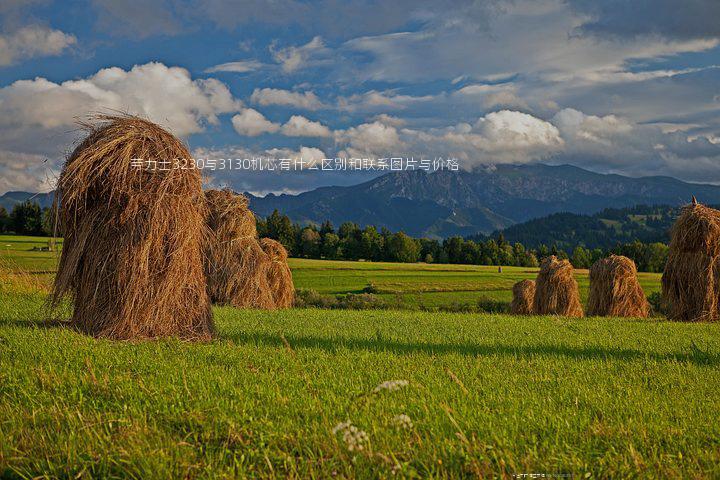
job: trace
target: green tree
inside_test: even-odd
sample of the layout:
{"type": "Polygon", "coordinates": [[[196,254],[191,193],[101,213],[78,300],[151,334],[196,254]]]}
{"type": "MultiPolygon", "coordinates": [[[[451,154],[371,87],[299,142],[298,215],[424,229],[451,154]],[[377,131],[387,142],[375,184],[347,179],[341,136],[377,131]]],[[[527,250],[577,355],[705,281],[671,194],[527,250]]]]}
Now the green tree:
{"type": "Polygon", "coordinates": [[[590,268],[592,261],[592,255],[590,251],[585,248],[581,246],[577,246],[573,251],[570,261],[575,268],[590,268]]]}
{"type": "Polygon", "coordinates": [[[331,233],[335,234],[333,224],[328,220],[322,223],[322,224],[319,232],[321,236],[331,233]]]}
{"type": "Polygon", "coordinates": [[[304,227],[301,232],[301,241],[300,246],[302,255],[311,258],[319,257],[320,251],[320,243],[321,239],[320,234],[311,227],[304,227]]]}
{"type": "Polygon", "coordinates": [[[410,263],[417,262],[420,254],[420,246],[419,242],[402,232],[398,232],[390,237],[387,246],[387,251],[391,261],[410,263]]]}
{"type": "Polygon", "coordinates": [[[283,244],[290,254],[297,254],[295,228],[287,215],[281,215],[276,208],[267,219],[267,236],[278,241],[283,244]]]}
{"type": "Polygon", "coordinates": [[[43,235],[42,220],[42,212],[38,204],[29,200],[15,205],[10,216],[11,224],[11,228],[16,234],[31,235],[43,235]]]}
{"type": "Polygon", "coordinates": [[[384,253],[384,240],[381,234],[376,229],[374,226],[367,226],[361,234],[360,239],[360,249],[361,257],[368,260],[379,261],[383,259],[384,253]]]}
{"type": "Polygon", "coordinates": [[[322,236],[322,255],[326,258],[330,259],[334,259],[338,258],[340,243],[340,239],[336,234],[332,233],[327,233],[322,236]]]}
{"type": "Polygon", "coordinates": [[[10,230],[10,217],[7,211],[4,207],[0,206],[0,233],[4,233],[10,230]]]}
{"type": "Polygon", "coordinates": [[[53,209],[47,207],[42,210],[42,225],[43,233],[48,236],[59,236],[59,232],[55,229],[56,225],[54,213],[53,209]]]}

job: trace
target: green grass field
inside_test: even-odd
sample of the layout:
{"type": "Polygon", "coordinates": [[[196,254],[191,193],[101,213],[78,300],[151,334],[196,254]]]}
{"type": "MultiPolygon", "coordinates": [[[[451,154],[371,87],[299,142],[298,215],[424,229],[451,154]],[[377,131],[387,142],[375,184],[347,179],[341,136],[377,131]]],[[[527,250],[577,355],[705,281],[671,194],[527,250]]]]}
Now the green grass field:
{"type": "MultiPolygon", "coordinates": [[[[262,477],[266,478],[505,477],[526,473],[567,474],[581,478],[720,478],[720,327],[715,324],[681,324],[652,319],[576,319],[382,310],[363,311],[302,309],[274,312],[214,308],[219,337],[208,344],[190,344],[173,340],[134,342],[95,340],[65,328],[42,323],[47,316],[42,289],[48,273],[12,275],[5,272],[0,287],[0,478],[62,477],[167,478],[262,477]],[[347,421],[357,428],[333,429],[347,421]]],[[[502,284],[532,273],[507,268],[500,276],[495,270],[475,267],[399,265],[293,260],[296,283],[328,293],[348,293],[363,288],[368,282],[425,300],[428,288],[466,285],[459,297],[502,292],[502,284]]],[[[26,251],[32,239],[19,239],[12,250],[2,238],[6,261],[45,273],[53,269],[52,253],[26,251]]]]}
{"type": "MultiPolygon", "coordinates": [[[[536,277],[537,269],[518,267],[503,267],[503,273],[498,273],[497,267],[488,266],[384,263],[299,259],[289,259],[296,288],[317,290],[320,294],[337,295],[362,292],[369,284],[373,284],[380,297],[408,307],[447,307],[460,304],[475,304],[480,300],[511,301],[511,286],[520,279],[536,277]]],[[[33,247],[39,248],[47,245],[47,239],[35,237],[0,236],[0,258],[10,259],[13,264],[32,272],[39,280],[49,284],[56,267],[58,252],[31,251],[33,247]]],[[[660,274],[640,273],[640,282],[648,295],[660,290],[660,274]]],[[[586,300],[589,284],[587,270],[578,270],[576,274],[582,298],[586,300]]]]}

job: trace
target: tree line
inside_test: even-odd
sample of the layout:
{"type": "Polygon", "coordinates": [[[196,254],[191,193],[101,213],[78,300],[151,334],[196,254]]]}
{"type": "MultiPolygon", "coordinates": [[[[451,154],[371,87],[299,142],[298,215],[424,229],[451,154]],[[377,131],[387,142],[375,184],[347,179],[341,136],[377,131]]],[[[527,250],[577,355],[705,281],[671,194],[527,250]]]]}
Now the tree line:
{"type": "Polygon", "coordinates": [[[660,242],[644,243],[637,240],[617,245],[611,248],[599,248],[589,249],[579,245],[569,252],[555,246],[541,244],[536,248],[527,248],[520,242],[511,243],[506,241],[502,232],[486,240],[455,237],[439,240],[411,237],[402,232],[391,232],[384,227],[379,230],[373,226],[361,227],[353,222],[345,222],[336,230],[328,220],[318,227],[314,225],[301,226],[275,210],[269,217],[257,219],[258,232],[260,236],[276,239],[284,245],[291,256],[309,258],[403,262],[409,263],[414,262],[510,266],[535,267],[539,265],[539,260],[549,255],[555,255],[560,258],[569,259],[576,268],[589,268],[594,262],[611,254],[624,255],[634,260],[640,272],[662,272],[667,258],[668,246],[660,242]]]}
{"type": "MultiPolygon", "coordinates": [[[[527,248],[520,242],[509,243],[501,232],[488,239],[453,237],[442,240],[409,237],[403,232],[392,232],[383,227],[379,230],[373,226],[362,227],[349,221],[342,224],[336,229],[328,220],[318,227],[314,225],[301,226],[276,210],[266,218],[257,218],[258,236],[276,239],[283,244],[291,256],[320,259],[383,261],[410,263],[414,262],[535,267],[539,265],[539,260],[549,255],[553,255],[570,260],[576,268],[589,268],[594,262],[611,254],[624,255],[634,260],[640,272],[661,272],[667,259],[668,246],[661,242],[645,243],[637,240],[607,248],[588,249],[580,245],[568,252],[556,245],[540,245],[536,248],[527,248]]],[[[52,235],[53,229],[52,212],[50,208],[42,208],[35,202],[27,201],[15,205],[10,213],[0,206],[0,233],[14,233],[22,235],[52,235]]]]}
{"type": "Polygon", "coordinates": [[[20,235],[49,236],[53,236],[53,229],[52,212],[50,208],[41,208],[38,203],[29,200],[15,205],[9,214],[4,207],[0,206],[0,233],[14,233],[20,235]]]}

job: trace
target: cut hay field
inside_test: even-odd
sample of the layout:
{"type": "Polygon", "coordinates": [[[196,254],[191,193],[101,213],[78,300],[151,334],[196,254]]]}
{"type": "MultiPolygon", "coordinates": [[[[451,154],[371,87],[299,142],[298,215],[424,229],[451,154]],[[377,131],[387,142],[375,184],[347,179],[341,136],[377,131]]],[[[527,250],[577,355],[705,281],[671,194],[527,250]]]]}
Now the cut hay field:
{"type": "MultiPolygon", "coordinates": [[[[535,278],[538,269],[518,267],[503,267],[503,272],[498,274],[497,267],[485,266],[435,264],[415,264],[294,259],[289,259],[296,288],[311,289],[326,295],[342,295],[350,293],[360,293],[371,284],[378,296],[395,304],[409,308],[424,307],[428,308],[473,305],[482,300],[509,302],[511,298],[511,288],[514,283],[525,278],[535,278]]],[[[0,260],[4,259],[14,265],[35,272],[34,276],[45,283],[49,283],[57,264],[57,253],[32,251],[33,247],[39,248],[47,245],[47,239],[38,237],[19,237],[0,234],[0,260]]],[[[640,273],[638,278],[647,295],[660,290],[660,274],[640,273]]],[[[575,270],[582,299],[586,302],[589,287],[588,270],[575,270]]]]}
{"type": "MultiPolygon", "coordinates": [[[[60,477],[65,478],[222,478],[235,477],[290,478],[465,477],[551,473],[583,478],[720,478],[720,325],[606,318],[575,319],[406,311],[297,309],[273,312],[214,308],[219,335],[211,343],[191,344],[175,340],[120,342],[93,339],[59,326],[45,325],[43,283],[53,274],[4,272],[0,284],[0,478],[60,477]],[[332,431],[348,420],[357,430],[332,431]]],[[[298,261],[293,264],[298,284],[332,294],[362,289],[369,280],[378,285],[432,285],[436,274],[439,284],[474,284],[462,275],[490,280],[494,271],[473,267],[421,266],[333,262],[333,273],[319,274],[324,262],[298,261]]],[[[14,263],[41,272],[52,271],[51,253],[26,251],[33,239],[19,239],[13,251],[4,237],[1,244],[14,263]]],[[[503,277],[525,273],[506,268],[503,277]]]]}

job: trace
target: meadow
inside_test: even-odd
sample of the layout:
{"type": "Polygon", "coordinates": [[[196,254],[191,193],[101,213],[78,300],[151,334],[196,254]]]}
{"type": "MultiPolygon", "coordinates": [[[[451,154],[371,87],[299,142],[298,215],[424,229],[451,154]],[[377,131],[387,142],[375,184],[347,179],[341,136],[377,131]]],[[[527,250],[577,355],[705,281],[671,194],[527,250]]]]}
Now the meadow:
{"type": "MultiPolygon", "coordinates": [[[[717,478],[720,474],[720,327],[715,324],[682,324],[653,319],[531,317],[396,310],[340,310],[298,309],[270,312],[215,307],[218,337],[210,343],[192,344],[175,340],[120,342],[93,339],[46,320],[45,289],[54,269],[54,253],[33,251],[44,239],[1,237],[4,268],[0,284],[0,478],[64,477],[147,478],[260,478],[499,477],[536,473],[585,478],[717,478]]],[[[418,304],[473,301],[483,295],[509,301],[509,288],[515,280],[535,275],[526,269],[458,266],[291,260],[296,286],[328,294],[356,293],[372,283],[381,295],[404,296],[418,304]]],[[[658,290],[658,276],[643,277],[645,291],[658,290]]],[[[587,287],[586,272],[577,272],[581,286],[587,287]]]]}
{"type": "MultiPolygon", "coordinates": [[[[370,288],[375,295],[401,308],[448,308],[475,304],[483,300],[502,302],[510,302],[512,284],[526,278],[535,278],[538,269],[519,267],[503,267],[500,274],[497,266],[453,265],[416,263],[412,264],[375,262],[335,261],[291,258],[289,262],[296,288],[314,290],[321,294],[331,296],[362,293],[370,288]]],[[[49,286],[56,267],[58,252],[36,251],[47,246],[47,238],[0,235],[0,258],[4,258],[15,266],[30,272],[39,281],[49,286]]],[[[660,275],[653,273],[640,273],[638,277],[647,295],[660,291],[660,275]]],[[[586,301],[589,287],[588,270],[575,270],[582,299],[586,301]]]]}

